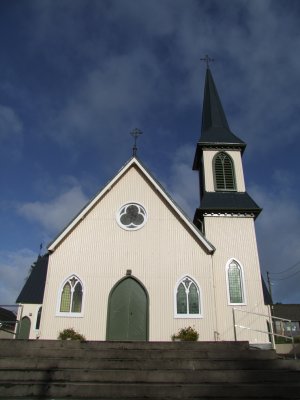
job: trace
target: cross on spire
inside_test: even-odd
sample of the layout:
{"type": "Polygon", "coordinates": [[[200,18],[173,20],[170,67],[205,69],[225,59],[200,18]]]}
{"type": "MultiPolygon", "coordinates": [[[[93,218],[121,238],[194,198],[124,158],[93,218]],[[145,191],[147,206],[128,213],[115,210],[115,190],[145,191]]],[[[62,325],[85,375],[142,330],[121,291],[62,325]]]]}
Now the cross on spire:
{"type": "Polygon", "coordinates": [[[206,62],[207,67],[209,70],[209,63],[214,61],[214,59],[209,57],[208,54],[207,56],[206,54],[204,58],[200,58],[200,61],[206,62]]]}
{"type": "Polygon", "coordinates": [[[135,157],[137,153],[137,145],[136,147],[137,140],[140,135],[142,135],[143,132],[137,128],[136,128],[134,129],[129,133],[133,136],[134,140],[133,153],[134,158],[135,157]]]}

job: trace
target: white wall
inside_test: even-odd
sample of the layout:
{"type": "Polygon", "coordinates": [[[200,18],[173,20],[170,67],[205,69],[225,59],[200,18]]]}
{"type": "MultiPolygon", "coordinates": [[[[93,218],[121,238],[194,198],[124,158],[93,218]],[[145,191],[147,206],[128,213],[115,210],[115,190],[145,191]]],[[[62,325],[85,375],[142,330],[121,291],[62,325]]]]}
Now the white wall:
{"type": "Polygon", "coordinates": [[[182,327],[193,325],[200,333],[200,340],[213,340],[215,319],[212,292],[211,256],[206,253],[201,243],[186,227],[166,202],[146,180],[136,168],[132,167],[126,174],[101,200],[69,235],[50,257],[41,326],[41,338],[55,339],[61,329],[72,327],[82,333],[89,340],[105,340],[108,296],[115,283],[125,276],[126,270],[130,269],[133,275],[141,281],[147,289],[150,301],[149,308],[149,340],[167,340],[182,327]],[[174,318],[174,287],[179,278],[186,274],[195,278],[199,284],[203,295],[203,319],[184,319],[174,318]],[[57,316],[57,311],[60,287],[63,281],[71,274],[75,274],[83,281],[84,293],[83,316],[78,318],[57,316]],[[129,202],[137,202],[144,206],[148,214],[148,220],[144,227],[136,231],[126,231],[116,223],[116,214],[122,205],[129,202]]]}

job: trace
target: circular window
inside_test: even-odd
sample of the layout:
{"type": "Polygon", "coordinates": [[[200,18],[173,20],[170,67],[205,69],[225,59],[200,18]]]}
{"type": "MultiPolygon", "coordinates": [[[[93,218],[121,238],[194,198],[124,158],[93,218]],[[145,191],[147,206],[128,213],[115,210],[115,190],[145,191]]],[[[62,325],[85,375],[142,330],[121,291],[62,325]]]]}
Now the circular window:
{"type": "Polygon", "coordinates": [[[123,206],[122,206],[117,215],[117,221],[120,226],[125,229],[130,230],[136,230],[141,228],[146,222],[147,218],[147,214],[145,208],[140,205],[136,203],[130,203],[123,206]]]}

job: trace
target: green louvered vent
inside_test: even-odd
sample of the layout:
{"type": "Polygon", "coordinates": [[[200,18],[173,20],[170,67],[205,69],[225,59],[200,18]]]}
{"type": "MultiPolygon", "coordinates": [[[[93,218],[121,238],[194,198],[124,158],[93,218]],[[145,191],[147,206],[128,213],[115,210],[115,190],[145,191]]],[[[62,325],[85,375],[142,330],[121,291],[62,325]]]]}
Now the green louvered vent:
{"type": "Polygon", "coordinates": [[[221,152],[216,155],[214,161],[215,188],[217,190],[231,191],[235,191],[236,189],[234,170],[232,159],[225,153],[221,152]]]}

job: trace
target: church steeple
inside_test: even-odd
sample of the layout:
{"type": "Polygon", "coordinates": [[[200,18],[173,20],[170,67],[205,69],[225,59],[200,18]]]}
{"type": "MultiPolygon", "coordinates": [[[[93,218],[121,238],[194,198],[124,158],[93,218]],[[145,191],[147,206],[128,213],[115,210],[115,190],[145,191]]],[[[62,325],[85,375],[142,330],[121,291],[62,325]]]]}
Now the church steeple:
{"type": "Polygon", "coordinates": [[[200,178],[200,197],[201,203],[195,214],[194,223],[201,228],[205,215],[250,215],[255,217],[262,211],[259,207],[246,192],[243,172],[242,157],[246,144],[231,131],[219,96],[209,66],[206,71],[203,106],[202,117],[201,136],[197,144],[193,167],[194,170],[199,170],[200,178]]]}
{"type": "Polygon", "coordinates": [[[200,166],[199,164],[203,147],[212,146],[221,146],[224,148],[239,148],[243,151],[247,145],[232,132],[229,127],[225,113],[219,96],[210,70],[208,67],[206,73],[203,104],[202,119],[201,136],[198,142],[193,167],[194,170],[198,170],[200,166]]]}

